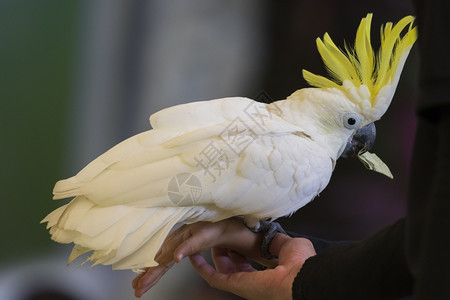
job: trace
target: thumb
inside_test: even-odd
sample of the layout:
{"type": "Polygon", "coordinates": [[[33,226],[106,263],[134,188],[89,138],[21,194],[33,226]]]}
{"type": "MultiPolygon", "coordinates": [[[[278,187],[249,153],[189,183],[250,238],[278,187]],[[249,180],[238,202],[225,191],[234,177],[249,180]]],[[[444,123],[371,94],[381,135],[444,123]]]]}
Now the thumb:
{"type": "Polygon", "coordinates": [[[292,238],[289,240],[285,241],[281,248],[279,252],[279,265],[295,265],[299,264],[302,265],[310,257],[316,255],[314,247],[310,240],[303,238],[292,238]]]}
{"type": "Polygon", "coordinates": [[[279,257],[281,249],[282,249],[285,244],[289,241],[293,239],[293,238],[285,234],[280,233],[276,233],[269,246],[269,250],[270,254],[274,255],[279,257]]]}

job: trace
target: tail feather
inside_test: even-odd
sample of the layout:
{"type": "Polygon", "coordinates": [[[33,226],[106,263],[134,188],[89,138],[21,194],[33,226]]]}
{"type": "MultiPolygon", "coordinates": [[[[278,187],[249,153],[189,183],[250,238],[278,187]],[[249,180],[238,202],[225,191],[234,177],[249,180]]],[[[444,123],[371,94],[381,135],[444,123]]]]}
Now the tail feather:
{"type": "Polygon", "coordinates": [[[126,236],[132,233],[145,223],[153,214],[155,209],[147,208],[141,209],[121,205],[109,207],[100,207],[95,205],[84,197],[80,196],[74,199],[69,203],[57,222],[51,229],[52,239],[58,242],[64,243],[73,242],[83,247],[87,247],[93,249],[104,249],[109,251],[118,247],[126,236]]]}
{"type": "Polygon", "coordinates": [[[113,228],[116,230],[121,230],[117,228],[119,224],[123,226],[129,227],[129,224],[137,223],[142,217],[142,213],[138,212],[135,208],[122,205],[107,207],[101,207],[93,205],[82,214],[75,216],[70,215],[70,218],[65,223],[64,229],[72,229],[90,237],[95,237],[104,232],[113,228]],[[128,219],[127,223],[123,222],[128,219]]]}
{"type": "Polygon", "coordinates": [[[66,204],[56,209],[47,215],[40,223],[47,223],[46,229],[48,229],[51,227],[55,226],[58,221],[65,210],[67,208],[68,204],[66,204]]]}
{"type": "Polygon", "coordinates": [[[120,260],[112,264],[113,269],[117,270],[122,269],[132,269],[137,273],[141,268],[149,266],[157,266],[158,264],[154,259],[154,257],[172,228],[178,222],[172,220],[165,225],[152,236],[145,244],[138,248],[135,252],[130,255],[124,257],[120,260]]]}
{"type": "MultiPolygon", "coordinates": [[[[74,241],[77,244],[97,250],[103,250],[107,253],[114,251],[123,244],[125,238],[136,231],[143,227],[148,218],[153,218],[153,209],[141,209],[141,211],[132,207],[132,211],[114,224],[103,231],[93,228],[94,231],[99,231],[98,235],[92,235],[93,231],[78,231],[80,233],[74,241]]],[[[83,228],[89,229],[86,223],[83,223],[81,227],[83,228]]],[[[151,234],[150,230],[149,234],[151,234]]]]}
{"type": "Polygon", "coordinates": [[[76,230],[78,225],[79,225],[79,221],[85,217],[87,212],[92,208],[93,208],[94,204],[84,197],[77,197],[69,203],[57,222],[57,227],[66,230],[76,230]]]}
{"type": "Polygon", "coordinates": [[[62,230],[55,226],[50,228],[49,232],[51,235],[51,239],[59,243],[66,244],[73,242],[74,240],[78,235],[78,233],[74,231],[68,230],[62,230]]]}
{"type": "Polygon", "coordinates": [[[68,259],[68,264],[86,252],[94,251],[87,261],[92,261],[94,265],[100,264],[112,265],[114,269],[131,269],[138,270],[142,268],[157,265],[154,258],[164,240],[175,224],[198,214],[204,208],[192,207],[154,207],[150,208],[119,205],[108,207],[101,207],[96,205],[82,196],[78,196],[69,203],[49,214],[42,222],[47,222],[53,240],[62,243],[74,243],[75,245],[68,259]]]}
{"type": "Polygon", "coordinates": [[[84,183],[79,181],[76,176],[73,176],[73,177],[66,179],[58,181],[55,185],[53,191],[53,198],[54,200],[67,198],[76,196],[81,194],[80,192],[80,188],[82,187],[84,183]]]}
{"type": "Polygon", "coordinates": [[[139,234],[131,235],[124,241],[123,246],[119,248],[116,254],[117,258],[113,264],[113,269],[138,269],[147,265],[150,266],[155,266],[158,264],[154,259],[154,257],[172,228],[181,220],[183,220],[186,214],[191,208],[183,208],[171,215],[171,217],[167,218],[168,222],[157,227],[160,227],[153,232],[150,238],[146,237],[141,242],[139,234]],[[132,247],[133,244],[141,244],[137,247],[132,247]]]}
{"type": "Polygon", "coordinates": [[[79,246],[80,245],[75,245],[72,250],[69,256],[69,258],[67,264],[68,265],[70,265],[75,259],[84,254],[90,251],[91,251],[91,249],[79,246]]]}
{"type": "MultiPolygon", "coordinates": [[[[112,263],[112,267],[116,270],[123,269],[132,269],[136,272],[139,272],[141,268],[149,266],[154,266],[158,265],[154,258],[171,229],[179,222],[182,221],[187,220],[193,217],[197,217],[199,213],[205,211],[202,209],[183,208],[185,209],[180,210],[168,220],[171,220],[160,228],[157,232],[152,235],[150,239],[146,242],[133,253],[116,262],[112,263]]],[[[118,254],[119,254],[121,249],[119,249],[118,254]]]]}
{"type": "Polygon", "coordinates": [[[116,263],[123,260],[122,269],[135,269],[147,266],[153,266],[157,265],[153,258],[167,235],[174,225],[179,222],[190,208],[157,208],[158,211],[154,212],[150,218],[141,226],[135,231],[127,235],[121,244],[114,248],[112,252],[107,255],[109,249],[104,249],[92,255],[91,260],[95,261],[95,264],[113,264],[113,268],[116,263]],[[125,262],[135,256],[138,262],[132,265],[125,262]],[[141,251],[144,247],[145,251],[141,251]],[[143,253],[143,255],[136,254],[143,253]]]}

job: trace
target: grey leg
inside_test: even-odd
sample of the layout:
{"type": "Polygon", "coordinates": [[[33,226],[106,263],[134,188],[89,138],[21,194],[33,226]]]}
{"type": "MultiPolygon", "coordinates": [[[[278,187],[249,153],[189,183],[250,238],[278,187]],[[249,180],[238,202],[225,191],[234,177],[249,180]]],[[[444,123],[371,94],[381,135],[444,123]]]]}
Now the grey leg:
{"type": "Polygon", "coordinates": [[[275,222],[265,221],[260,221],[258,226],[253,227],[255,228],[248,228],[252,231],[256,233],[261,232],[263,233],[263,237],[261,247],[261,257],[269,259],[277,258],[278,257],[271,254],[270,255],[269,248],[270,244],[277,233],[279,233],[286,234],[286,233],[279,223],[275,222]]]}

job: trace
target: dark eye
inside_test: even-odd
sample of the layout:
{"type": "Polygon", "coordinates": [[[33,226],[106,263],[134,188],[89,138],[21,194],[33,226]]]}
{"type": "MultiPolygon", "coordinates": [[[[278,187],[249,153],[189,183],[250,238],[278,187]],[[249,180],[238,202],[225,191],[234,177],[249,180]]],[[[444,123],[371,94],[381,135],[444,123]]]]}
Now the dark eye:
{"type": "Polygon", "coordinates": [[[352,117],[351,117],[347,120],[347,124],[351,126],[355,125],[356,123],[356,119],[352,117]]]}
{"type": "Polygon", "coordinates": [[[348,113],[344,115],[343,120],[343,125],[348,129],[354,129],[358,127],[360,122],[360,116],[354,113],[348,113]]]}

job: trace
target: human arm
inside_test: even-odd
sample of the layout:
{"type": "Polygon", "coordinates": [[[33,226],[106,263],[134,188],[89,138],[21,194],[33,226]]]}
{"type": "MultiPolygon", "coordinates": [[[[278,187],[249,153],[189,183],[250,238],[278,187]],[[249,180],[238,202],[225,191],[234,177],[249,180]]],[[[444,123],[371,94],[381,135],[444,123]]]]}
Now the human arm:
{"type": "Polygon", "coordinates": [[[366,240],[345,246],[338,246],[330,247],[321,253],[308,259],[303,266],[293,283],[293,299],[392,299],[411,294],[413,281],[406,262],[404,244],[404,219],[380,231],[366,240]]]}

